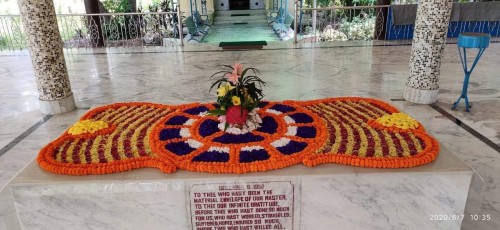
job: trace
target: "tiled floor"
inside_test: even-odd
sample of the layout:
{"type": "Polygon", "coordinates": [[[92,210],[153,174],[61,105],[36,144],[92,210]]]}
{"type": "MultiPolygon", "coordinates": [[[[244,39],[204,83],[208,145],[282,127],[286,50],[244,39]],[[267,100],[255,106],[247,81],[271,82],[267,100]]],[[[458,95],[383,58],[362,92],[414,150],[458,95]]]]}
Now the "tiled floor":
{"type": "MultiPolygon", "coordinates": [[[[0,57],[0,154],[4,153],[0,158],[0,188],[27,164],[35,158],[38,150],[62,132],[89,107],[116,102],[131,101],[144,101],[171,104],[214,100],[214,92],[207,92],[211,82],[209,78],[219,64],[231,64],[236,61],[261,70],[261,77],[269,83],[265,91],[267,100],[281,100],[290,99],[301,100],[339,96],[363,96],[380,98],[387,101],[420,120],[442,145],[473,168],[476,172],[470,190],[462,229],[497,229],[500,223],[500,152],[490,147],[427,105],[418,105],[393,99],[401,99],[407,76],[411,46],[324,47],[296,49],[287,45],[275,45],[259,51],[223,51],[211,46],[186,47],[182,53],[175,48],[135,49],[110,49],[108,54],[97,50],[95,55],[86,50],[66,51],[66,60],[73,89],[79,110],[50,118],[47,122],[22,139],[15,139],[45,117],[39,111],[37,89],[29,55],[5,55],[0,57]],[[472,221],[468,214],[490,214],[491,221],[472,221]]],[[[500,70],[500,43],[494,43],[485,53],[471,79],[469,94],[473,107],[471,113],[464,113],[463,106],[457,111],[451,111],[450,106],[459,94],[462,87],[463,74],[455,45],[448,45],[445,50],[440,82],[440,93],[438,106],[479,132],[493,142],[500,146],[500,105],[500,70]]]]}

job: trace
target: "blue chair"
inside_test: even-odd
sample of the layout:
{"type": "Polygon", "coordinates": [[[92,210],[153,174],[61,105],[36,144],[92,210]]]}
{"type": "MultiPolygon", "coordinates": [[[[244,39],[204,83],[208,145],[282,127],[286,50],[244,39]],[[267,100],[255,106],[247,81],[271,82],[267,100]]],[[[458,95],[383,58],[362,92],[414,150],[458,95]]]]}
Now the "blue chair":
{"type": "Polygon", "coordinates": [[[193,14],[193,17],[196,24],[198,28],[204,28],[204,26],[211,27],[210,23],[208,19],[208,15],[202,15],[197,11],[196,10],[193,14]],[[205,17],[205,19],[202,18],[205,17]]]}
{"type": "Polygon", "coordinates": [[[285,13],[286,13],[284,8],[280,7],[277,12],[271,12],[268,18],[270,21],[268,24],[269,25],[273,23],[284,23],[285,21],[285,17],[286,17],[285,13]]]}
{"type": "Polygon", "coordinates": [[[460,96],[457,100],[452,106],[452,110],[455,110],[459,103],[463,97],[465,101],[466,112],[469,112],[471,107],[468,100],[467,92],[469,80],[471,74],[479,60],[485,50],[489,45],[491,36],[489,34],[479,33],[461,33],[458,38],[458,48],[462,64],[463,69],[465,74],[462,92],[460,96]],[[467,57],[466,48],[478,48],[479,51],[472,65],[470,70],[468,70],[467,65],[467,57]]]}
{"type": "Polygon", "coordinates": [[[189,41],[194,40],[200,43],[204,41],[203,40],[206,35],[206,31],[204,31],[198,28],[195,23],[192,16],[190,16],[185,19],[186,28],[187,26],[188,30],[188,33],[192,36],[187,40],[189,41]],[[200,37],[201,38],[196,38],[196,36],[200,37]]]}

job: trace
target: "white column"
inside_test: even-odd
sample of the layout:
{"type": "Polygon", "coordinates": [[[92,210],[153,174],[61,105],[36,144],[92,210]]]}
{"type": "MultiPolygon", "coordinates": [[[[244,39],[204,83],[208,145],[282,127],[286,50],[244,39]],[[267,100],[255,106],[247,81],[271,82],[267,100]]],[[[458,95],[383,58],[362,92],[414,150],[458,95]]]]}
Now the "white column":
{"type": "Polygon", "coordinates": [[[420,104],[431,104],[436,102],[438,98],[440,69],[448,28],[452,5],[452,0],[421,0],[418,6],[417,15],[415,25],[410,63],[410,75],[404,93],[404,99],[408,101],[420,104]]]}
{"type": "Polygon", "coordinates": [[[76,109],[75,102],[72,92],[64,57],[62,41],[59,31],[54,6],[52,0],[18,0],[18,5],[21,13],[24,29],[28,42],[28,46],[30,53],[34,70],[39,96],[41,111],[44,114],[57,114],[71,111],[76,109]]]}

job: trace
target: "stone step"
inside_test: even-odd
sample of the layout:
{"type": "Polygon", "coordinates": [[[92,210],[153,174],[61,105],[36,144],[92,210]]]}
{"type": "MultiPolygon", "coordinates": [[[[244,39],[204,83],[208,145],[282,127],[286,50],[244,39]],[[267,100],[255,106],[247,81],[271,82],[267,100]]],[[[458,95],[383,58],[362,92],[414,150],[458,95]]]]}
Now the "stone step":
{"type": "Polygon", "coordinates": [[[263,28],[270,29],[271,31],[271,27],[266,24],[268,23],[252,22],[247,24],[232,24],[228,23],[218,24],[219,25],[212,27],[215,28],[263,28]]]}
{"type": "Polygon", "coordinates": [[[236,20],[224,20],[218,21],[220,20],[214,20],[214,25],[224,25],[228,24],[232,25],[235,23],[240,23],[257,24],[261,24],[267,25],[267,21],[266,19],[252,20],[241,20],[234,19],[236,20]]]}
{"type": "Polygon", "coordinates": [[[263,15],[252,15],[250,16],[219,16],[215,17],[214,21],[225,21],[240,20],[247,21],[258,20],[265,19],[267,18],[263,15]]]}
{"type": "Polygon", "coordinates": [[[241,14],[259,15],[266,15],[266,10],[229,10],[227,11],[215,11],[215,15],[217,16],[222,15],[241,14]]]}
{"type": "Polygon", "coordinates": [[[266,10],[233,10],[229,11],[216,11],[216,15],[214,19],[214,24],[217,25],[231,24],[231,25],[235,23],[256,23],[267,24],[267,18],[265,14],[266,10]]]}

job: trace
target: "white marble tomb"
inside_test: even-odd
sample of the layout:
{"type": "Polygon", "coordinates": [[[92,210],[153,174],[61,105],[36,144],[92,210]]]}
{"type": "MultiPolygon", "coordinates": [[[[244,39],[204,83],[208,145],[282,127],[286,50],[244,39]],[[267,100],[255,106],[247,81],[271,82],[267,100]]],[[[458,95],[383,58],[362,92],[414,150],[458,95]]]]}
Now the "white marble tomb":
{"type": "Polygon", "coordinates": [[[238,183],[285,181],[293,185],[293,221],[286,229],[434,229],[460,229],[461,220],[445,221],[436,221],[431,219],[445,215],[463,215],[473,171],[448,151],[443,148],[435,161],[427,165],[406,169],[373,169],[331,164],[311,168],[300,165],[262,173],[253,173],[240,175],[196,173],[180,170],[172,174],[165,174],[156,169],[142,169],[109,175],[76,177],[49,173],[40,169],[36,162],[32,162],[6,186],[0,196],[0,213],[4,217],[0,222],[7,229],[75,229],[198,229],[191,226],[190,191],[193,185],[220,184],[232,185],[238,183]]]}

